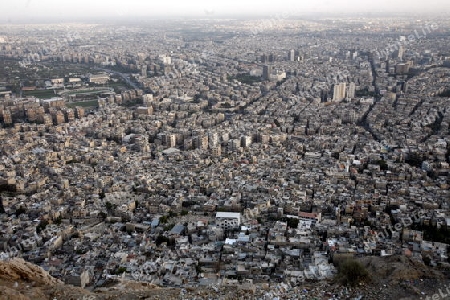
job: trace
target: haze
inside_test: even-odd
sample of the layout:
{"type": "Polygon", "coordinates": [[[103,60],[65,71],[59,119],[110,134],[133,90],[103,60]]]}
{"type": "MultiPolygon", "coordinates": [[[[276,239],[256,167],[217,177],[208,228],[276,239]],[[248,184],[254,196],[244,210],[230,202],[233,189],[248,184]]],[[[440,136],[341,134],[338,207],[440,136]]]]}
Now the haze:
{"type": "Polygon", "coordinates": [[[436,12],[445,13],[450,11],[450,5],[448,0],[412,1],[408,0],[401,0],[393,1],[389,0],[369,1],[347,0],[317,0],[310,3],[288,0],[270,1],[266,0],[258,1],[244,1],[240,0],[216,1],[199,0],[189,1],[172,0],[160,1],[132,0],[125,1],[121,0],[102,1],[80,0],[73,2],[50,0],[19,0],[14,2],[9,1],[0,3],[0,10],[2,14],[0,18],[1,23],[10,23],[41,20],[78,20],[99,18],[156,17],[187,17],[191,16],[200,17],[245,16],[256,16],[279,13],[286,13],[292,15],[304,13],[353,13],[357,12],[376,13],[390,12],[407,13],[432,13],[436,12]]]}

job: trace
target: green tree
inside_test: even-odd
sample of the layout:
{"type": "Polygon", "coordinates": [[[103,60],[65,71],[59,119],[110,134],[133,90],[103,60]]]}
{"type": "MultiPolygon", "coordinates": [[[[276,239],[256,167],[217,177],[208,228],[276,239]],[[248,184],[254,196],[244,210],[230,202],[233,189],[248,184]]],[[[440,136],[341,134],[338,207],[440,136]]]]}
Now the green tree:
{"type": "Polygon", "coordinates": [[[295,218],[288,218],[287,221],[287,225],[291,228],[296,228],[298,227],[299,219],[295,218]]]}
{"type": "Polygon", "coordinates": [[[5,210],[3,204],[3,200],[1,196],[0,197],[0,214],[6,213],[5,212],[5,210]]]}
{"type": "Polygon", "coordinates": [[[53,222],[54,222],[54,224],[60,225],[62,222],[62,217],[60,216],[56,218],[55,218],[53,222]]]}
{"type": "Polygon", "coordinates": [[[380,170],[388,170],[388,166],[387,162],[383,160],[380,160],[377,162],[380,167],[380,170]]]}
{"type": "Polygon", "coordinates": [[[45,229],[48,224],[49,224],[47,220],[44,220],[40,221],[36,228],[36,232],[39,234],[41,231],[45,229]]]}
{"type": "Polygon", "coordinates": [[[126,268],[124,267],[119,267],[116,271],[116,275],[119,275],[125,272],[126,270],[126,268]]]}
{"type": "Polygon", "coordinates": [[[24,214],[26,213],[26,209],[21,205],[17,210],[16,208],[16,217],[21,216],[19,215],[24,214]]]}
{"type": "Polygon", "coordinates": [[[168,216],[161,216],[159,219],[159,223],[163,224],[167,223],[168,220],[168,216]]]}
{"type": "Polygon", "coordinates": [[[112,202],[106,201],[105,206],[107,210],[108,211],[109,211],[113,210],[117,208],[117,205],[115,204],[110,203],[112,202]]]}
{"type": "Polygon", "coordinates": [[[107,210],[111,210],[112,209],[112,205],[108,200],[105,204],[105,206],[107,210]]]}
{"type": "Polygon", "coordinates": [[[369,280],[369,274],[367,270],[360,262],[353,259],[348,259],[340,264],[338,268],[338,273],[336,278],[341,284],[350,286],[354,286],[358,284],[369,280]]]}
{"type": "Polygon", "coordinates": [[[162,235],[158,235],[158,236],[155,241],[157,246],[158,246],[165,242],[168,243],[169,241],[170,240],[166,237],[162,235]]]}

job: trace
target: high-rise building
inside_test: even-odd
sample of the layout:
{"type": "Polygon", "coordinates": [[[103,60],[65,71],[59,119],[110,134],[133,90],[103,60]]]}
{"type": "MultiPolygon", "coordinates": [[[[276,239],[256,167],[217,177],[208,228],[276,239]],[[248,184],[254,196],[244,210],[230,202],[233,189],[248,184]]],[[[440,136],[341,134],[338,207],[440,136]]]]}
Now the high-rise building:
{"type": "Polygon", "coordinates": [[[250,136],[242,136],[241,139],[241,147],[246,148],[250,146],[252,142],[252,137],[250,136]]]}
{"type": "Polygon", "coordinates": [[[209,132],[208,135],[208,140],[209,146],[211,149],[217,146],[219,142],[219,137],[218,133],[214,132],[209,132]]]}
{"type": "Polygon", "coordinates": [[[354,82],[351,82],[349,85],[347,93],[347,97],[352,99],[356,97],[355,96],[356,86],[354,82]]]}
{"type": "Polygon", "coordinates": [[[334,85],[333,101],[341,101],[345,98],[346,94],[346,83],[340,83],[334,85]]]}
{"type": "Polygon", "coordinates": [[[193,147],[193,139],[191,138],[187,138],[185,139],[184,140],[183,144],[184,146],[184,150],[191,150],[193,147]]]}
{"type": "Polygon", "coordinates": [[[402,60],[403,60],[404,53],[405,51],[403,47],[404,46],[400,46],[398,50],[398,58],[402,60]]]}
{"type": "Polygon", "coordinates": [[[295,61],[295,50],[293,49],[291,49],[288,54],[288,60],[291,61],[295,61]]]}
{"type": "Polygon", "coordinates": [[[270,76],[272,72],[272,66],[270,65],[264,65],[263,68],[263,79],[266,80],[270,80],[270,76]]]}
{"type": "Polygon", "coordinates": [[[166,146],[167,147],[175,147],[176,145],[176,138],[175,134],[162,134],[161,137],[161,141],[162,145],[166,146]]]}
{"type": "Polygon", "coordinates": [[[208,147],[208,136],[203,134],[198,136],[193,139],[193,148],[198,149],[206,150],[208,147]]]}
{"type": "Polygon", "coordinates": [[[338,84],[340,85],[341,96],[340,94],[341,99],[344,99],[346,97],[347,91],[347,87],[346,83],[342,83],[338,84]]]}
{"type": "Polygon", "coordinates": [[[239,148],[240,148],[241,141],[238,139],[232,139],[228,141],[228,151],[233,152],[237,150],[239,148]]]}
{"type": "Polygon", "coordinates": [[[143,78],[147,78],[147,65],[143,65],[141,69],[141,75],[143,78]]]}
{"type": "Polygon", "coordinates": [[[401,63],[402,64],[397,64],[395,67],[395,73],[398,74],[408,74],[409,70],[409,64],[401,63]]]}
{"type": "Polygon", "coordinates": [[[274,62],[275,61],[275,57],[273,53],[272,53],[270,54],[269,55],[269,62],[274,62]]]}
{"type": "Polygon", "coordinates": [[[221,146],[219,145],[217,146],[215,146],[211,148],[211,151],[212,155],[216,157],[221,155],[221,146]]]}
{"type": "Polygon", "coordinates": [[[267,63],[268,59],[267,55],[265,54],[264,53],[261,57],[261,63],[265,63],[263,64],[267,63]]]}
{"type": "Polygon", "coordinates": [[[166,135],[167,146],[170,147],[175,147],[176,143],[176,138],[175,134],[168,134],[170,135],[166,135]]]}
{"type": "Polygon", "coordinates": [[[153,94],[144,94],[143,97],[143,104],[146,106],[152,105],[151,104],[153,101],[153,94]]]}
{"type": "Polygon", "coordinates": [[[10,110],[8,109],[4,111],[3,112],[3,122],[6,124],[10,124],[14,123],[12,121],[12,115],[10,110]]]}
{"type": "Polygon", "coordinates": [[[340,89],[339,84],[335,84],[333,90],[333,101],[339,101],[340,89]]]}

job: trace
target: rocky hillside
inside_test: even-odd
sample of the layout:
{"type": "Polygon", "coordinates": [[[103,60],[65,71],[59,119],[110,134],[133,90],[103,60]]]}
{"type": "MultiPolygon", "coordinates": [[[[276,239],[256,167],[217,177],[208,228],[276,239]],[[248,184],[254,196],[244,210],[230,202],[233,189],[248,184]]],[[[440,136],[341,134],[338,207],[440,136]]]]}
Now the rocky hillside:
{"type": "Polygon", "coordinates": [[[450,288],[450,280],[441,273],[411,259],[402,256],[382,257],[365,257],[360,260],[369,272],[371,279],[370,283],[364,284],[351,288],[343,287],[333,282],[308,282],[301,286],[291,286],[287,284],[263,284],[256,286],[251,285],[213,286],[198,288],[161,288],[150,284],[131,281],[119,280],[111,282],[106,286],[90,291],[64,284],[51,276],[41,268],[18,258],[7,261],[0,261],[0,300],[96,300],[119,299],[123,300],[154,299],[162,299],[166,300],[175,299],[277,299],[329,299],[334,297],[338,299],[396,299],[400,300],[413,299],[424,299],[428,295],[438,294],[438,289],[450,288]]]}
{"type": "Polygon", "coordinates": [[[0,300],[74,300],[117,299],[159,299],[177,299],[181,291],[168,288],[162,289],[150,284],[127,281],[119,281],[106,288],[100,288],[94,292],[64,284],[64,283],[54,278],[41,268],[20,258],[16,258],[8,261],[0,261],[0,300]]]}

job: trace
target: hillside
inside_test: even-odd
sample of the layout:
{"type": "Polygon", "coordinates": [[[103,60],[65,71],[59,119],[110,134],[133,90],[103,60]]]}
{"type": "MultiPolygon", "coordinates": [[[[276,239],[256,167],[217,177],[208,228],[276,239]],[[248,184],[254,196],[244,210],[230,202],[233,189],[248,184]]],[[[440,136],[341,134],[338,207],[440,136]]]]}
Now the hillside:
{"type": "Polygon", "coordinates": [[[357,299],[363,295],[363,299],[425,299],[426,295],[431,295],[438,293],[438,289],[450,287],[450,280],[441,273],[403,256],[382,257],[365,257],[360,260],[369,272],[371,279],[370,283],[351,288],[344,287],[332,282],[310,282],[295,287],[283,284],[275,284],[219,286],[214,286],[195,288],[162,288],[151,284],[121,280],[112,281],[108,285],[91,291],[67,285],[52,277],[41,268],[20,258],[16,258],[8,261],[0,261],[0,300],[91,300],[122,299],[126,300],[149,299],[231,299],[273,299],[280,296],[292,299],[328,299],[334,295],[340,299],[357,299]]]}

